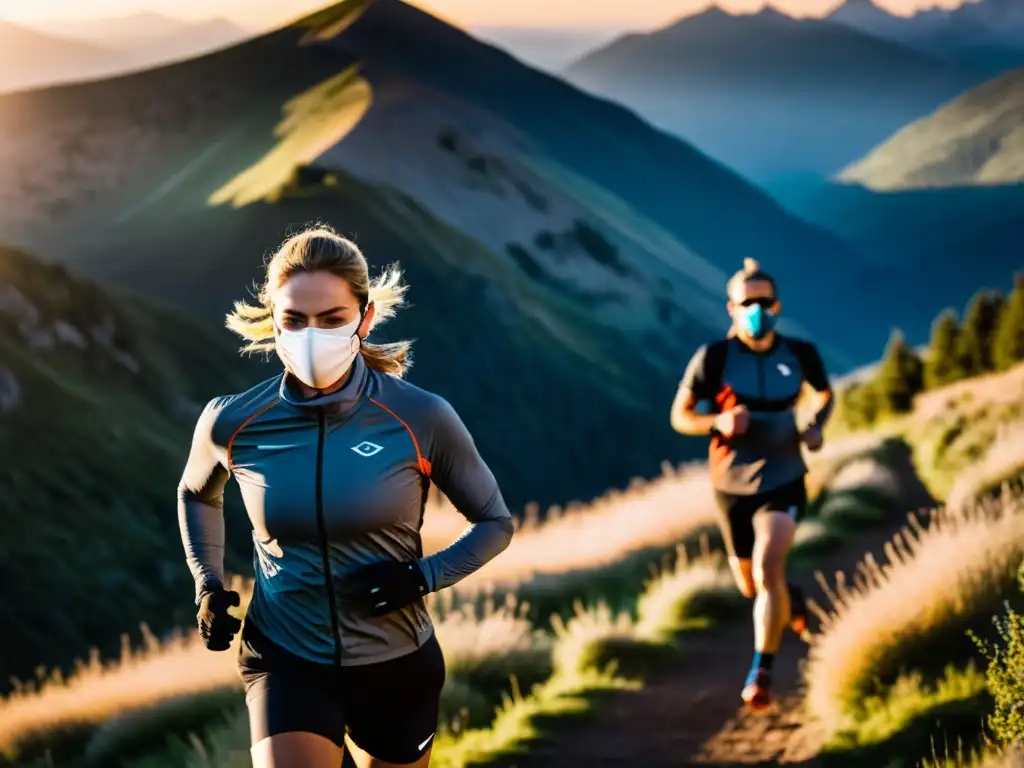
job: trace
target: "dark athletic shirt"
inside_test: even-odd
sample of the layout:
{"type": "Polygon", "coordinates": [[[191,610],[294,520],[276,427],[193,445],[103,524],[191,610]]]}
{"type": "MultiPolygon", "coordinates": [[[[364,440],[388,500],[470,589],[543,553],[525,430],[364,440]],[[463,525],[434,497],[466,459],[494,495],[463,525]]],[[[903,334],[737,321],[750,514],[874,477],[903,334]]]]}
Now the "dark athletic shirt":
{"type": "Polygon", "coordinates": [[[737,405],[745,405],[752,416],[746,433],[730,438],[713,433],[709,450],[709,471],[713,486],[723,492],[736,495],[751,495],[770,491],[802,477],[807,470],[801,451],[800,429],[796,423],[795,409],[804,381],[818,392],[828,391],[830,386],[821,358],[815,346],[807,341],[777,335],[769,350],[757,353],[737,338],[728,338],[701,346],[690,361],[680,383],[680,389],[689,390],[697,401],[710,401],[713,413],[721,413],[737,405]]]}
{"type": "Polygon", "coordinates": [[[214,399],[200,416],[178,493],[180,530],[198,598],[209,586],[223,583],[224,522],[222,505],[224,485],[233,473],[253,527],[255,586],[247,617],[274,643],[300,657],[325,664],[358,665],[390,660],[418,649],[434,631],[422,601],[381,617],[359,617],[330,592],[331,583],[362,566],[380,560],[418,561],[432,592],[452,585],[484,565],[507,547],[513,535],[513,522],[493,476],[459,417],[446,401],[403,380],[369,369],[359,354],[347,384],[337,392],[310,400],[297,399],[283,373],[243,393],[214,399]],[[446,549],[424,558],[420,535],[428,484],[433,481],[470,523],[464,535],[446,549]]]}

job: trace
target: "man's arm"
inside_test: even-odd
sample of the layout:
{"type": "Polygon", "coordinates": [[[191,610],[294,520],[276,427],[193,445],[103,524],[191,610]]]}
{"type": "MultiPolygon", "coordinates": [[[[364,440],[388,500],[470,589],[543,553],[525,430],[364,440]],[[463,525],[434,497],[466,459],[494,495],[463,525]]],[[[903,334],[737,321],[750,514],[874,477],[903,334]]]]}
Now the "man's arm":
{"type": "Polygon", "coordinates": [[[834,404],[833,392],[821,357],[816,347],[809,342],[799,341],[793,345],[794,352],[799,359],[805,383],[812,391],[811,396],[814,414],[808,426],[822,430],[827,422],[832,412],[834,404]]]}
{"type": "Polygon", "coordinates": [[[671,426],[678,433],[688,435],[708,435],[714,426],[715,414],[698,414],[695,409],[700,401],[714,397],[708,369],[708,345],[703,345],[697,351],[687,366],[672,405],[670,417],[671,426]]]}
{"type": "Polygon", "coordinates": [[[711,433],[716,414],[698,414],[695,409],[700,401],[696,398],[691,390],[680,387],[673,402],[671,414],[671,426],[678,433],[688,435],[706,435],[711,433]]]}

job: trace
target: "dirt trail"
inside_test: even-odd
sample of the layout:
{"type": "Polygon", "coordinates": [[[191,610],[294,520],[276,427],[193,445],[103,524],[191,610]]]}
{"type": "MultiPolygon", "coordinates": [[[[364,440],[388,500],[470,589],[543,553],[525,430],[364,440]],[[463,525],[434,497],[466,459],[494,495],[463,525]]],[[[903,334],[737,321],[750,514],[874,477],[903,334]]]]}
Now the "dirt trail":
{"type": "MultiPolygon", "coordinates": [[[[679,660],[650,679],[641,690],[616,692],[601,702],[594,718],[560,727],[551,738],[531,746],[529,755],[502,764],[508,768],[581,768],[585,766],[630,766],[636,768],[680,768],[692,766],[800,765],[813,768],[819,740],[812,727],[802,723],[799,669],[808,647],[788,631],[775,662],[774,682],[778,700],[775,713],[752,716],[741,709],[739,695],[749,666],[753,644],[753,630],[748,618],[719,629],[685,638],[679,660]]],[[[831,584],[837,571],[850,574],[868,550],[881,559],[883,546],[907,519],[901,513],[889,524],[853,537],[842,549],[822,558],[817,568],[831,584]]],[[[908,511],[930,506],[931,501],[907,459],[906,466],[897,467],[904,508],[908,511]]],[[[797,577],[808,596],[823,606],[828,604],[815,580],[806,572],[797,577]]]]}

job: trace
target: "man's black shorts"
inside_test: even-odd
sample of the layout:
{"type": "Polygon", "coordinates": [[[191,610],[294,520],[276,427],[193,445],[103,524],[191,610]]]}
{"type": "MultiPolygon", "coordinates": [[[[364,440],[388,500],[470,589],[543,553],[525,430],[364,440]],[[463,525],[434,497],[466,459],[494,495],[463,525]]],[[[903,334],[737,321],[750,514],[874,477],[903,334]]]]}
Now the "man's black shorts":
{"type": "Polygon", "coordinates": [[[766,492],[753,495],[734,495],[715,490],[716,501],[719,509],[720,526],[728,555],[743,559],[751,559],[754,545],[754,515],[760,511],[770,511],[788,513],[799,522],[802,518],[807,506],[807,495],[805,479],[803,475],[797,480],[766,492]]]}
{"type": "Polygon", "coordinates": [[[251,622],[245,622],[242,634],[238,663],[245,690],[253,745],[269,736],[287,732],[306,732],[321,735],[343,748],[346,731],[354,743],[378,760],[399,764],[414,763],[424,755],[432,743],[439,716],[439,700],[446,673],[442,651],[435,635],[416,651],[389,661],[359,666],[339,667],[315,663],[299,658],[271,642],[251,622]]]}

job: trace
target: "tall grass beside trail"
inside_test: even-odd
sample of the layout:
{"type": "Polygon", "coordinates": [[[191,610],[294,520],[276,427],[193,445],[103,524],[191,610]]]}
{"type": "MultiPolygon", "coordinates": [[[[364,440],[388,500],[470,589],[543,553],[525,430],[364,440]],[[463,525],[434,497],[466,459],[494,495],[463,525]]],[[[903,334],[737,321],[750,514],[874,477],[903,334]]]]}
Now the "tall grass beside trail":
{"type": "MultiPolygon", "coordinates": [[[[674,548],[677,543],[715,524],[715,507],[704,464],[695,463],[677,468],[665,464],[661,476],[650,480],[634,480],[627,490],[610,492],[590,502],[550,508],[542,520],[536,506],[528,507],[509,547],[495,560],[457,585],[456,592],[465,595],[497,588],[515,588],[540,576],[558,577],[580,571],[590,571],[618,563],[628,554],[653,548],[674,548]]],[[[422,533],[425,551],[432,552],[444,548],[461,534],[467,522],[443,496],[434,492],[425,517],[422,533]]]]}
{"type": "Polygon", "coordinates": [[[951,488],[947,503],[948,507],[961,507],[970,504],[980,497],[997,493],[1005,486],[1012,492],[1024,492],[1024,420],[1016,422],[1002,423],[997,427],[995,440],[988,445],[980,459],[959,473],[951,488]]]}
{"type": "MultiPolygon", "coordinates": [[[[241,704],[241,685],[236,668],[238,637],[230,650],[219,653],[208,652],[194,632],[162,642],[150,636],[148,643],[137,651],[127,648],[120,661],[104,664],[94,659],[66,679],[55,677],[31,688],[26,686],[0,702],[0,766],[7,760],[19,764],[48,753],[90,765],[112,765],[115,756],[163,742],[168,732],[198,730],[221,718],[223,710],[236,710],[241,704]]],[[[512,674],[530,686],[549,678],[552,669],[550,636],[536,630],[523,616],[523,607],[510,599],[501,604],[487,603],[482,609],[469,604],[449,611],[444,618],[434,616],[435,628],[445,655],[448,672],[442,718],[485,724],[512,674]]]]}
{"type": "Polygon", "coordinates": [[[850,584],[841,578],[829,592],[830,609],[813,606],[822,619],[822,632],[809,652],[806,700],[810,713],[820,721],[829,736],[861,732],[869,725],[877,739],[888,736],[895,716],[911,719],[914,712],[895,713],[893,707],[907,709],[907,697],[915,690],[937,706],[982,695],[985,676],[967,664],[978,656],[966,630],[991,628],[990,617],[999,611],[1005,600],[1019,597],[1014,575],[1024,554],[1024,496],[1007,495],[960,511],[939,510],[923,521],[911,514],[908,525],[885,546],[885,561],[879,564],[870,553],[860,564],[850,584]]]}
{"type": "MultiPolygon", "coordinates": [[[[940,750],[933,747],[932,758],[922,762],[922,768],[997,768],[1004,766],[1018,768],[1024,765],[1024,666],[1024,614],[1007,604],[1005,613],[992,618],[997,637],[985,640],[972,633],[973,638],[988,663],[985,674],[986,688],[992,699],[992,706],[986,721],[984,744],[980,749],[964,749],[962,743],[951,749],[944,743],[941,757],[940,750]]],[[[1024,595],[1024,560],[1017,571],[1018,588],[1024,595]]]]}
{"type": "Polygon", "coordinates": [[[1024,469],[1024,464],[1020,463],[1021,446],[1008,441],[1021,434],[1012,425],[1024,425],[1024,363],[1004,372],[980,376],[919,395],[915,400],[913,412],[903,417],[899,430],[914,447],[918,474],[937,498],[962,503],[971,496],[999,486],[1024,469]],[[993,447],[1000,441],[1002,453],[997,453],[993,447]]]}

